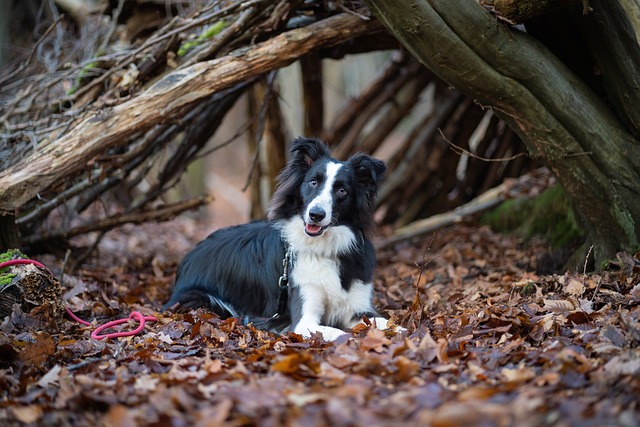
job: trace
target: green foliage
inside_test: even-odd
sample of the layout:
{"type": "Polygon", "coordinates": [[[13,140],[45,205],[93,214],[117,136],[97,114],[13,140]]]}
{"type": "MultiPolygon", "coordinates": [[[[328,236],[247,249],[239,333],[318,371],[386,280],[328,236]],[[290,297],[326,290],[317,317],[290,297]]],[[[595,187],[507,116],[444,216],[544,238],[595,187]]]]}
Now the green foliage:
{"type": "MultiPolygon", "coordinates": [[[[5,262],[10,260],[22,258],[26,258],[26,255],[19,250],[16,249],[12,249],[0,254],[0,262],[5,262]]],[[[9,273],[9,266],[4,268],[0,269],[0,288],[1,288],[11,283],[16,274],[9,273]]]]}
{"type": "Polygon", "coordinates": [[[182,44],[178,50],[178,56],[182,57],[190,51],[197,46],[219,34],[222,30],[228,26],[228,22],[223,20],[211,26],[207,28],[196,38],[192,40],[187,41],[182,44]]]}
{"type": "Polygon", "coordinates": [[[557,184],[546,190],[536,197],[521,199],[508,200],[481,218],[481,223],[490,226],[494,231],[512,233],[527,239],[535,235],[540,235],[546,237],[554,249],[565,247],[569,245],[577,239],[583,236],[583,232],[578,225],[569,199],[561,185],[557,184]]]}

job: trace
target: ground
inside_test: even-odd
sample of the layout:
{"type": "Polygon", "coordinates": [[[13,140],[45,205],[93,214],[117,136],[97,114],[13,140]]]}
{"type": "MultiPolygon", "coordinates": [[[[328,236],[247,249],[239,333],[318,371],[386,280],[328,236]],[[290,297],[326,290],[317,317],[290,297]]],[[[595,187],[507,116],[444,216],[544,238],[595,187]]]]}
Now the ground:
{"type": "MultiPolygon", "coordinates": [[[[182,314],[163,313],[160,306],[168,298],[177,262],[193,243],[207,234],[194,219],[181,218],[170,223],[128,227],[109,233],[101,247],[99,257],[62,281],[65,303],[81,317],[94,322],[89,328],[66,319],[54,327],[16,309],[0,326],[0,425],[126,426],[143,425],[207,426],[226,425],[372,426],[385,425],[481,426],[639,426],[640,409],[640,260],[624,253],[601,274],[577,272],[540,276],[534,273],[537,260],[546,249],[542,242],[523,242],[516,238],[501,236],[473,223],[458,224],[416,241],[379,251],[379,266],[376,276],[376,301],[382,312],[407,329],[406,333],[383,332],[364,324],[332,344],[316,337],[307,341],[294,334],[279,336],[240,325],[234,319],[222,320],[203,310],[182,314]],[[98,341],[89,337],[92,330],[105,321],[129,316],[134,309],[158,318],[136,336],[98,341]]],[[[46,256],[39,258],[58,274],[63,261],[46,256]]]]}

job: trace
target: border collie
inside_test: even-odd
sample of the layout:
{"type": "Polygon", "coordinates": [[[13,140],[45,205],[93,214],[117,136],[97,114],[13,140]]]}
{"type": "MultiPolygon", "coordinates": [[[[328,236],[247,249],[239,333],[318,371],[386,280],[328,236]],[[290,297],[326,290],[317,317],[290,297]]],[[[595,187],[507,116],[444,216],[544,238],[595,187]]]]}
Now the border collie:
{"type": "Polygon", "coordinates": [[[372,228],[376,193],[386,168],[383,162],[363,154],[356,154],[344,163],[333,159],[324,143],[316,139],[298,138],[292,143],[290,160],[278,176],[278,185],[269,208],[268,221],[259,221],[217,230],[197,245],[183,260],[179,266],[172,296],[164,307],[188,309],[206,307],[224,318],[239,317],[277,332],[292,331],[308,338],[315,332],[321,332],[325,340],[334,340],[367,316],[379,329],[387,329],[387,320],[378,315],[372,304],[373,290],[372,282],[375,263],[375,250],[369,239],[372,228]]]}

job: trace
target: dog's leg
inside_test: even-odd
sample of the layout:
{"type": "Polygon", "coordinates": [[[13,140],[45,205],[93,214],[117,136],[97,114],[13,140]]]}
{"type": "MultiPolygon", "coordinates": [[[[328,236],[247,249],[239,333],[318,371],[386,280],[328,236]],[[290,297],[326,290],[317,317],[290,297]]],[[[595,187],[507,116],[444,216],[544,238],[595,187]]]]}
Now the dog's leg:
{"type": "Polygon", "coordinates": [[[316,293],[312,288],[300,289],[300,287],[295,287],[291,290],[290,301],[290,308],[294,325],[294,332],[301,335],[306,338],[310,337],[312,333],[320,332],[325,340],[333,341],[347,332],[340,329],[321,325],[320,322],[322,318],[324,307],[322,303],[323,297],[320,293],[316,293]]]}

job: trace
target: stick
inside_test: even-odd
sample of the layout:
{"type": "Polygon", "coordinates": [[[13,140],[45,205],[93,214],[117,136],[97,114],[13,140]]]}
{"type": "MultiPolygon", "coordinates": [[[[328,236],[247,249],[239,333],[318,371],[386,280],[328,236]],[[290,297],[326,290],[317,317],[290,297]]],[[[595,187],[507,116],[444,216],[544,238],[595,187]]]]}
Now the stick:
{"type": "Polygon", "coordinates": [[[203,196],[172,204],[167,204],[150,211],[136,212],[112,216],[95,221],[67,230],[54,230],[40,234],[33,234],[22,239],[22,244],[31,244],[60,239],[68,239],[75,236],[95,231],[106,231],[127,223],[139,224],[151,221],[166,221],[185,211],[195,209],[210,202],[212,199],[208,196],[203,196]]]}
{"type": "Polygon", "coordinates": [[[399,242],[422,236],[437,229],[459,222],[466,216],[490,209],[500,203],[505,199],[504,195],[506,191],[510,186],[506,183],[502,183],[484,193],[467,203],[458,207],[452,211],[446,213],[438,214],[428,218],[416,221],[404,227],[397,229],[391,236],[375,245],[379,248],[383,248],[399,242]]]}

